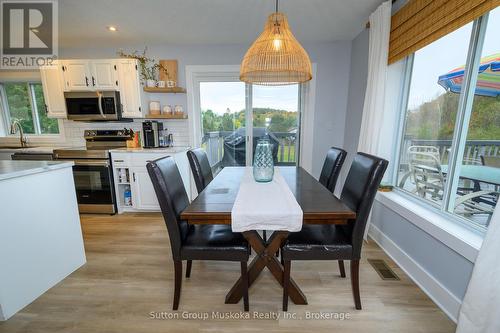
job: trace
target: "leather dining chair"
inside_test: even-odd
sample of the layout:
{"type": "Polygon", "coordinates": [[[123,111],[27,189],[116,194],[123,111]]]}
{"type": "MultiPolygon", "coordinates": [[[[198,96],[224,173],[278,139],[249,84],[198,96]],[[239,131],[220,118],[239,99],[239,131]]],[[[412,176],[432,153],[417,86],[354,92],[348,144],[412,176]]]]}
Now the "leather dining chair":
{"type": "Polygon", "coordinates": [[[319,182],[324,186],[331,192],[334,192],[338,177],[340,173],[341,169],[346,157],[347,153],[346,151],[340,148],[335,147],[331,147],[328,151],[323,165],[319,179],[319,182]]]}
{"type": "Polygon", "coordinates": [[[207,154],[204,150],[200,148],[196,148],[187,151],[187,155],[189,162],[193,175],[197,189],[197,193],[201,193],[206,186],[213,180],[213,176],[211,167],[209,163],[207,154]]]}
{"type": "MultiPolygon", "coordinates": [[[[250,247],[242,234],[232,232],[230,225],[191,225],[180,219],[180,213],[190,204],[180,173],[172,157],[168,156],[163,158],[147,163],[147,169],[160,205],[169,236],[174,265],[175,279],[173,310],[178,310],[182,281],[182,261],[201,260],[232,261],[239,261],[241,265],[241,277],[245,286],[244,295],[244,310],[249,311],[247,262],[250,254],[250,247]]],[[[190,275],[191,266],[188,264],[186,271],[186,278],[190,275]]]]}
{"type": "Polygon", "coordinates": [[[361,310],[361,304],[359,286],[359,263],[366,224],[377,190],[388,164],[386,160],[367,154],[357,152],[348,174],[341,196],[341,201],[356,213],[356,219],[350,221],[345,225],[303,225],[301,232],[291,233],[281,249],[284,267],[283,311],[287,311],[288,305],[288,288],[290,281],[291,260],[339,260],[341,276],[346,277],[342,260],[350,260],[351,284],[356,309],[361,310]]]}

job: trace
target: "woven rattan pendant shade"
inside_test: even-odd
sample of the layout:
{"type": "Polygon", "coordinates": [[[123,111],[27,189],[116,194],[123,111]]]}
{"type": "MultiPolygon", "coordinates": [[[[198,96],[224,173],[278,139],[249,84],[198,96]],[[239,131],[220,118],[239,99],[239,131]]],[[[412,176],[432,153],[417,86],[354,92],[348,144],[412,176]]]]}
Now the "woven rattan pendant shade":
{"type": "Polygon", "coordinates": [[[248,50],[243,59],[240,70],[240,80],[249,83],[261,85],[286,85],[300,83],[308,81],[312,79],[312,67],[308,54],[295,38],[289,28],[286,16],[280,12],[275,12],[269,16],[262,33],[248,50]]]}

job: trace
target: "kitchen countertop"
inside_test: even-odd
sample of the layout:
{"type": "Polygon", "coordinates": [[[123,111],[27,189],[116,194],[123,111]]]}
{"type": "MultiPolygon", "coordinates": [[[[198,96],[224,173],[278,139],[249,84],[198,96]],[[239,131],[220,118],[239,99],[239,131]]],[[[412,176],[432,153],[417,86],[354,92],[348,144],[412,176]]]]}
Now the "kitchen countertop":
{"type": "Polygon", "coordinates": [[[40,161],[20,161],[0,160],[0,181],[23,176],[44,172],[55,170],[63,168],[72,167],[74,163],[72,162],[40,161]]]}
{"type": "Polygon", "coordinates": [[[52,154],[54,150],[58,149],[69,148],[68,146],[42,146],[32,147],[20,148],[4,147],[0,146],[0,152],[24,153],[41,154],[52,154]]]}
{"type": "Polygon", "coordinates": [[[144,148],[140,147],[142,148],[123,148],[113,149],[109,151],[113,153],[115,153],[119,152],[136,153],[177,153],[185,151],[186,151],[191,148],[189,147],[176,147],[154,148],[144,148]]]}

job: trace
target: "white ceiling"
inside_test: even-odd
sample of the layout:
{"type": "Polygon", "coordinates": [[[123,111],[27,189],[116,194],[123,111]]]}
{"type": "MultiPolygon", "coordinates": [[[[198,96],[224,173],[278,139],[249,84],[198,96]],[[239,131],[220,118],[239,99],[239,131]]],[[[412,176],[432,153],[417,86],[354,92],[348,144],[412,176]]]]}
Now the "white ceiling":
{"type": "MultiPolygon", "coordinates": [[[[216,44],[251,43],[262,30],[266,18],[274,9],[274,0],[90,0],[59,0],[59,47],[113,47],[125,44],[160,44],[164,43],[183,44],[216,44]],[[116,25],[118,32],[112,33],[105,28],[109,25],[116,25]]],[[[351,40],[362,30],[369,16],[383,0],[280,0],[280,10],[287,14],[293,32],[300,42],[323,42],[343,40],[351,40]]]]}

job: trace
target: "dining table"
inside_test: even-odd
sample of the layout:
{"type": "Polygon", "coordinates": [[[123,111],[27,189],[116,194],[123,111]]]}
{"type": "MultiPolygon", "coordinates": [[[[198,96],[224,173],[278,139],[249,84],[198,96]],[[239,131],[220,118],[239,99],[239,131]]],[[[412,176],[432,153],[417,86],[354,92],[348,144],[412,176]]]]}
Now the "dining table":
{"type": "MultiPolygon", "coordinates": [[[[283,166],[278,168],[303,212],[303,224],[344,225],[356,218],[356,213],[346,205],[303,168],[292,166],[283,166]]],[[[240,187],[241,180],[245,172],[245,167],[224,167],[208,185],[188,206],[181,214],[181,219],[190,224],[231,224],[231,212],[240,187]]],[[[267,267],[278,282],[283,286],[283,267],[277,257],[277,253],[288,237],[289,232],[285,230],[274,231],[268,240],[264,240],[257,230],[249,230],[242,233],[256,254],[249,266],[248,273],[248,283],[250,288],[262,271],[267,267]]],[[[242,277],[240,277],[226,295],[225,303],[230,304],[236,304],[242,298],[244,289],[242,277]]],[[[291,278],[289,288],[289,295],[294,304],[307,304],[307,298],[297,284],[291,278]]]]}

